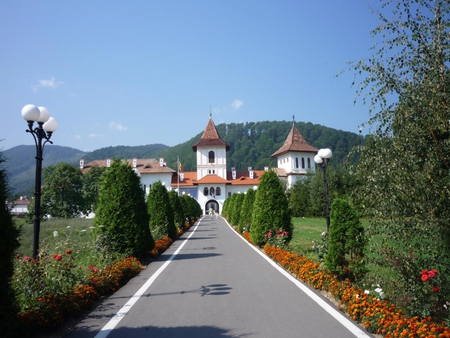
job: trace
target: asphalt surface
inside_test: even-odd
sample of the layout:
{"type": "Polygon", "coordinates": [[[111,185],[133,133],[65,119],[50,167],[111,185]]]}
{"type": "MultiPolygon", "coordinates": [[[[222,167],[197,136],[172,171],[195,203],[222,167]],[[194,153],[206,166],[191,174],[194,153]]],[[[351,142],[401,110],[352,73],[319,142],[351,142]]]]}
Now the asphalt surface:
{"type": "Polygon", "coordinates": [[[259,337],[263,338],[318,337],[372,337],[359,326],[352,322],[326,299],[313,290],[294,279],[244,240],[221,218],[211,220],[208,216],[203,218],[178,240],[160,257],[151,263],[125,286],[104,301],[65,335],[66,338],[165,337],[169,338],[194,337],[199,338],[224,337],[259,337]]]}

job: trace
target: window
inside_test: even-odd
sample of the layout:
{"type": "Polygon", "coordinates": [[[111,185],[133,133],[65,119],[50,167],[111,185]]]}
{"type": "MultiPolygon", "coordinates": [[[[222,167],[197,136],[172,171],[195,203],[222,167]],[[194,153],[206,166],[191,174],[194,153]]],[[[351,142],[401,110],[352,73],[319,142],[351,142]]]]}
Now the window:
{"type": "Polygon", "coordinates": [[[299,168],[299,163],[298,158],[296,158],[295,165],[296,168],[299,168]]]}
{"type": "Polygon", "coordinates": [[[231,197],[231,192],[228,192],[228,197],[231,197]]]}
{"type": "Polygon", "coordinates": [[[302,169],[305,169],[305,160],[306,159],[302,158],[302,169]]]}
{"type": "Polygon", "coordinates": [[[208,155],[209,161],[209,163],[215,163],[215,155],[214,151],[209,151],[208,155]]]}
{"type": "Polygon", "coordinates": [[[216,187],[216,196],[220,196],[221,195],[221,191],[220,187],[216,187]]]}
{"type": "Polygon", "coordinates": [[[309,157],[307,160],[308,165],[308,169],[311,169],[311,160],[309,157]]]}
{"type": "Polygon", "coordinates": [[[208,194],[208,189],[209,188],[205,187],[203,193],[206,197],[208,194]]]}
{"type": "Polygon", "coordinates": [[[214,197],[215,195],[215,191],[213,187],[211,187],[210,190],[210,195],[214,197]]]}

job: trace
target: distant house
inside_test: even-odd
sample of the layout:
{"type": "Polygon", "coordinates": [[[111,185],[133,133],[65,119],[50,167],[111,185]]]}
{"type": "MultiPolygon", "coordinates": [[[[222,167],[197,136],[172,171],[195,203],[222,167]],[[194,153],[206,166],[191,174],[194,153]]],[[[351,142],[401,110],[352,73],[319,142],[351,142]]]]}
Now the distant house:
{"type": "MultiPolygon", "coordinates": [[[[181,169],[174,170],[166,166],[163,157],[158,160],[152,159],[137,159],[127,160],[141,180],[141,184],[146,194],[148,194],[153,184],[159,181],[169,190],[175,190],[181,195],[189,195],[196,199],[206,214],[211,207],[215,212],[220,213],[226,198],[236,193],[245,193],[250,189],[257,189],[262,175],[270,168],[266,167],[262,170],[256,170],[249,166],[247,170],[238,171],[233,168],[227,171],[226,152],[230,150],[230,146],[222,140],[211,117],[200,139],[191,147],[197,155],[197,170],[193,172],[185,172],[181,169]]],[[[315,170],[314,157],[318,150],[306,142],[293,123],[292,127],[282,147],[270,156],[277,159],[277,168],[273,168],[280,179],[285,180],[289,189],[299,178],[315,170]]],[[[83,173],[93,167],[110,167],[111,159],[93,161],[84,165],[84,160],[80,160],[80,169],[83,173]]]]}
{"type": "Polygon", "coordinates": [[[17,216],[24,215],[27,213],[30,202],[26,196],[21,196],[19,199],[12,202],[8,202],[8,206],[12,214],[17,216]]]}

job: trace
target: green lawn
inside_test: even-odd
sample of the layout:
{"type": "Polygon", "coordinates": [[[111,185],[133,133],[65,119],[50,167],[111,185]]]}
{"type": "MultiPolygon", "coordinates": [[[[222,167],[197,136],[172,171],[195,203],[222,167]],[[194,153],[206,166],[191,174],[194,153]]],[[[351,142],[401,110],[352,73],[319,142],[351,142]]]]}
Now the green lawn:
{"type": "MultiPolygon", "coordinates": [[[[63,252],[67,249],[72,250],[75,256],[91,255],[85,251],[91,252],[94,240],[92,232],[93,228],[93,219],[74,219],[53,219],[41,221],[39,240],[39,249],[44,249],[50,254],[63,252]]],[[[33,224],[28,224],[22,219],[15,219],[17,225],[21,226],[20,246],[16,252],[22,256],[32,256],[34,231],[33,224]]]]}

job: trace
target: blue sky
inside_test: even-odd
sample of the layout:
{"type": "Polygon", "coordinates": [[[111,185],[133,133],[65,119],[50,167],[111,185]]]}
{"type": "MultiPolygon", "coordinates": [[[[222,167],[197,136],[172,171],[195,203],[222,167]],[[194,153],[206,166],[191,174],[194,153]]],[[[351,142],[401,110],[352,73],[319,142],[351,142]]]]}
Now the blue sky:
{"type": "Polygon", "coordinates": [[[173,146],[186,141],[205,129],[211,109],[215,123],[231,123],[292,120],[308,122],[357,133],[361,124],[369,119],[368,107],[359,102],[354,105],[356,87],[352,87],[353,73],[336,76],[350,61],[370,57],[374,41],[370,33],[379,23],[378,18],[370,12],[367,5],[378,6],[378,1],[340,0],[290,1],[284,0],[160,1],[146,0],[124,1],[59,1],[13,0],[0,2],[0,113],[3,119],[0,137],[0,149],[4,150],[23,144],[34,144],[32,137],[25,132],[26,124],[21,115],[21,108],[28,103],[46,107],[60,125],[52,138],[54,144],[90,151],[109,146],[126,145],[133,146],[158,143],[173,146]]]}

